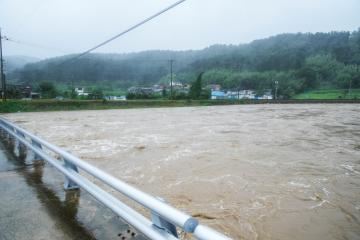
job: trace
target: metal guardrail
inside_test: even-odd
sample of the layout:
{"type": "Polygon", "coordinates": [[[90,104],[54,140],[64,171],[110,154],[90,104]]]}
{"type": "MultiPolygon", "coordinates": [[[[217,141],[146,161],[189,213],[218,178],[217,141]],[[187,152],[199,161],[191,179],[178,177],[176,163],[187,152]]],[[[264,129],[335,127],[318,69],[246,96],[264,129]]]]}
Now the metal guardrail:
{"type": "Polygon", "coordinates": [[[21,148],[26,146],[27,161],[41,160],[45,160],[66,176],[64,186],[65,190],[72,189],[81,188],[85,190],[95,198],[148,238],[156,240],[174,240],[179,239],[177,234],[176,227],[181,228],[184,232],[193,234],[196,239],[203,240],[229,240],[230,238],[210,228],[200,224],[197,220],[189,215],[182,212],[167,204],[163,201],[139,190],[74,156],[64,150],[45,141],[12,123],[5,119],[0,117],[0,129],[10,138],[14,140],[14,150],[15,154],[19,154],[21,148]],[[79,174],[79,169],[84,171],[146,208],[151,211],[151,220],[131,208],[112,195],[90,181],[83,175],[79,174]],[[61,161],[52,156],[46,152],[51,152],[62,159],[61,161]]]}

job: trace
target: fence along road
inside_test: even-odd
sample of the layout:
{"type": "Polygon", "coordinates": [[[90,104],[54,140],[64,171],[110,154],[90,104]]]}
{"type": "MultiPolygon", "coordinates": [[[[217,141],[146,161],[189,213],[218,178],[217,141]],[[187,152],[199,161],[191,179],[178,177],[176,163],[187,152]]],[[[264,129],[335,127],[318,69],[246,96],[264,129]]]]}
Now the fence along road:
{"type": "Polygon", "coordinates": [[[17,155],[25,147],[28,161],[32,161],[36,159],[44,160],[48,162],[65,176],[64,186],[65,190],[80,188],[84,189],[96,199],[110,209],[115,213],[148,238],[156,240],[168,240],[179,239],[177,234],[176,227],[178,227],[187,233],[193,234],[196,239],[203,240],[229,240],[230,238],[206,226],[199,224],[198,220],[182,212],[167,204],[161,200],[139,190],[72,155],[64,150],[45,141],[12,123],[5,119],[0,117],[0,127],[7,137],[14,141],[14,150],[17,155]],[[151,211],[151,220],[131,208],[112,195],[90,181],[83,175],[79,174],[79,169],[84,171],[141,205],[151,211]],[[48,153],[49,151],[58,156],[63,161],[59,161],[48,153]]]}

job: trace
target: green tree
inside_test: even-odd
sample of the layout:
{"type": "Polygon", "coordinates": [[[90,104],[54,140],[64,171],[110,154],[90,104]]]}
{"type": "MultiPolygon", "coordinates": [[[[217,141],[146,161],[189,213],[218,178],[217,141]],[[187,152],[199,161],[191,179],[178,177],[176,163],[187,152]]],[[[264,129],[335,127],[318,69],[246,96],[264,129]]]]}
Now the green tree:
{"type": "Polygon", "coordinates": [[[90,93],[89,96],[89,98],[97,100],[95,99],[102,99],[104,95],[103,92],[102,88],[96,87],[97,88],[93,88],[90,93]]]}
{"type": "Polygon", "coordinates": [[[190,98],[193,99],[200,99],[201,94],[202,90],[202,77],[204,73],[202,71],[198,76],[196,80],[193,83],[190,88],[189,95],[190,98]]]}
{"type": "Polygon", "coordinates": [[[46,81],[44,81],[39,84],[39,90],[41,94],[42,98],[47,98],[47,99],[56,97],[57,93],[57,90],[55,86],[52,82],[46,81]]]}
{"type": "Polygon", "coordinates": [[[162,90],[162,96],[164,99],[167,98],[167,92],[165,86],[162,90]]]}
{"type": "Polygon", "coordinates": [[[348,89],[353,88],[359,88],[360,86],[360,67],[357,65],[347,65],[337,72],[337,83],[340,88],[348,89]]]}
{"type": "Polygon", "coordinates": [[[309,89],[324,88],[330,88],[336,86],[336,82],[337,78],[336,77],[337,73],[340,69],[344,67],[344,64],[337,61],[333,56],[327,54],[325,55],[318,55],[307,58],[304,66],[299,72],[299,76],[305,78],[305,88],[309,89]]]}

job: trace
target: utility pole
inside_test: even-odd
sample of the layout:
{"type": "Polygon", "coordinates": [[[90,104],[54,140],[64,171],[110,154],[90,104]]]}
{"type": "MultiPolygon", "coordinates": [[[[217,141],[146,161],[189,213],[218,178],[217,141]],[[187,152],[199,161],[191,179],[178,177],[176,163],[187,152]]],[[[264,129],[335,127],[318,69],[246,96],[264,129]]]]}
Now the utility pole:
{"type": "Polygon", "coordinates": [[[174,60],[172,58],[170,61],[170,88],[171,86],[170,90],[171,92],[170,97],[171,101],[173,98],[173,64],[174,60]]]}
{"type": "Polygon", "coordinates": [[[3,61],[2,46],[2,42],[1,27],[0,29],[0,75],[2,90],[1,96],[3,101],[6,101],[6,85],[5,78],[3,61]]]}
{"type": "Polygon", "coordinates": [[[352,78],[350,78],[349,83],[348,95],[350,98],[351,94],[352,82],[352,78]]]}
{"type": "Polygon", "coordinates": [[[276,79],[275,84],[275,100],[277,100],[278,84],[278,82],[276,79]]]}

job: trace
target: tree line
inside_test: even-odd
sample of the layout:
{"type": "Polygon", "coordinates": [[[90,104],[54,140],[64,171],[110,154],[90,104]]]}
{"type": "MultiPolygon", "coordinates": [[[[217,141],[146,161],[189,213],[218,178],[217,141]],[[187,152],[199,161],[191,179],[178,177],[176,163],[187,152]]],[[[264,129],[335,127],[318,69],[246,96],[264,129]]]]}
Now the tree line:
{"type": "Polygon", "coordinates": [[[60,85],[98,86],[113,89],[126,89],[132,86],[148,86],[159,83],[169,83],[170,59],[174,59],[174,81],[185,83],[194,83],[201,72],[203,84],[221,84],[224,89],[253,89],[260,93],[268,89],[273,89],[276,81],[279,85],[279,94],[285,98],[289,98],[298,93],[314,89],[337,89],[360,88],[360,30],[352,32],[309,33],[283,34],[245,44],[235,45],[215,45],[202,50],[194,51],[149,51],[127,54],[89,54],[69,64],[60,64],[73,56],[69,55],[50,59],[27,65],[10,73],[8,79],[12,82],[29,84],[35,87],[44,82],[51,82],[60,85]]]}

